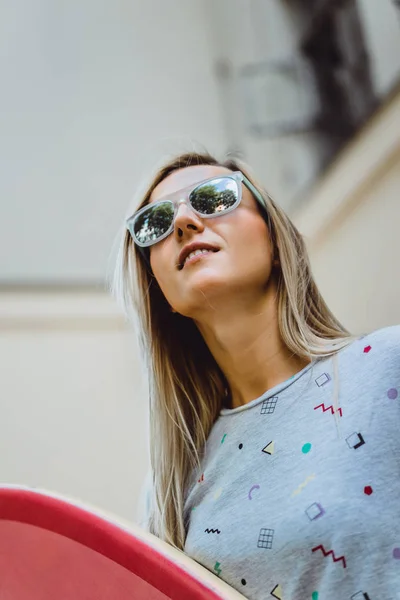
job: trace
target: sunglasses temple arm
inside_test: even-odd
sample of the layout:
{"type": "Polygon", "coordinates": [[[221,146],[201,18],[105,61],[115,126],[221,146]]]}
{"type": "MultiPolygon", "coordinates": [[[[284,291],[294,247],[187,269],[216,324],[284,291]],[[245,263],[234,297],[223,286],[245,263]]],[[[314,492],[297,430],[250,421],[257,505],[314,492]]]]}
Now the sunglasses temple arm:
{"type": "Polygon", "coordinates": [[[253,195],[262,208],[265,215],[266,221],[269,227],[271,226],[270,221],[269,215],[266,203],[262,195],[256,187],[251,183],[247,177],[243,176],[243,182],[249,190],[253,195]]]}
{"type": "Polygon", "coordinates": [[[251,183],[247,177],[243,176],[243,182],[250,191],[254,196],[255,198],[263,208],[265,210],[267,210],[266,204],[264,199],[263,197],[256,187],[251,183]]]}

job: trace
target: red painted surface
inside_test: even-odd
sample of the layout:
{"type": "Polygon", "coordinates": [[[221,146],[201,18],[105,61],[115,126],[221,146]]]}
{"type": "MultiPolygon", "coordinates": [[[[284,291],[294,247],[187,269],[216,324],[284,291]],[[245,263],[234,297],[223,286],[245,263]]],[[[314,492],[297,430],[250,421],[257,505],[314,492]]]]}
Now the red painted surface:
{"type": "Polygon", "coordinates": [[[0,598],[10,600],[105,600],[168,600],[221,600],[219,596],[173,561],[130,533],[88,511],[63,501],[30,490],[0,489],[0,598]]]}

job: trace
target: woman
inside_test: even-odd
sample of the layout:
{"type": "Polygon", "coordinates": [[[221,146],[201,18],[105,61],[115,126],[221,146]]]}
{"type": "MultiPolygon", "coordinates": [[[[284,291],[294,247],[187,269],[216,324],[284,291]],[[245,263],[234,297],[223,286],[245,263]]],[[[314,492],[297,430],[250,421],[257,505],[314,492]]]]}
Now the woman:
{"type": "Polygon", "coordinates": [[[380,600],[400,597],[399,420],[400,358],[399,327],[390,327],[357,339],[340,324],[327,307],[314,282],[302,237],[285,214],[237,161],[219,162],[208,154],[181,155],[158,171],[135,214],[128,219],[116,277],[117,291],[123,295],[127,309],[137,307],[150,376],[151,466],[152,473],[148,525],[150,531],[190,555],[251,599],[281,598],[285,600],[380,600]]]}

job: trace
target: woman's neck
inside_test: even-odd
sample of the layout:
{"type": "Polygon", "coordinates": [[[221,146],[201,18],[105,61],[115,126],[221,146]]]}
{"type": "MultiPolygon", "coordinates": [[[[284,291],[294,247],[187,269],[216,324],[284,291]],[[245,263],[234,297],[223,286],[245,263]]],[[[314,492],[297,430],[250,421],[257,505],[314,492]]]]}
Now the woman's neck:
{"type": "Polygon", "coordinates": [[[232,408],[243,405],[260,396],[267,390],[286,380],[304,368],[309,361],[294,355],[283,342],[279,333],[276,289],[269,289],[268,293],[258,303],[235,309],[231,304],[228,310],[213,312],[211,321],[196,323],[216,361],[226,377],[230,388],[232,408]]]}

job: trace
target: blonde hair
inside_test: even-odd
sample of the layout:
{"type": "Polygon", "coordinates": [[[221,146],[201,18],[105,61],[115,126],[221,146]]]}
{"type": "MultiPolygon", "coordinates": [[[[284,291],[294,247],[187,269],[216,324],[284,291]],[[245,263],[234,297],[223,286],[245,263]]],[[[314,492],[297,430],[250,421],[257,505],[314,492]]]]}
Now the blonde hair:
{"type": "MultiPolygon", "coordinates": [[[[221,408],[227,383],[223,373],[215,361],[197,328],[191,319],[172,312],[145,260],[126,230],[120,250],[114,281],[114,292],[123,302],[128,314],[135,310],[139,325],[141,345],[147,361],[150,398],[150,453],[152,480],[148,527],[151,532],[180,549],[184,547],[186,532],[184,509],[185,491],[200,464],[201,455],[205,442],[221,408]]],[[[233,158],[220,162],[207,153],[187,153],[173,159],[157,172],[137,208],[147,204],[155,187],[174,171],[193,165],[221,165],[233,171],[240,170],[253,184],[263,197],[268,215],[271,239],[279,259],[278,304],[278,318],[281,337],[288,348],[297,356],[308,359],[332,355],[352,341],[353,337],[337,320],[326,305],[312,277],[307,251],[302,237],[283,210],[279,208],[250,174],[248,167],[233,158]]]]}

